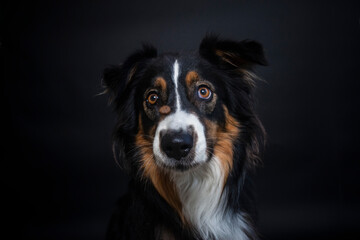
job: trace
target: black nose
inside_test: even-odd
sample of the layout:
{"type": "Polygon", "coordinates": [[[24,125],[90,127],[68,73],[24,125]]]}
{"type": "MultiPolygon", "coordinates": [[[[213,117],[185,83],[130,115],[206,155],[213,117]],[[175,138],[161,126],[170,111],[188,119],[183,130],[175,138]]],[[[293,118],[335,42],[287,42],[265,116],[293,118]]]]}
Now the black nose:
{"type": "Polygon", "coordinates": [[[193,138],[191,134],[182,132],[167,131],[167,132],[162,135],[161,140],[161,147],[162,149],[166,154],[169,158],[173,158],[177,160],[179,160],[184,157],[187,156],[193,147],[193,138]]]}

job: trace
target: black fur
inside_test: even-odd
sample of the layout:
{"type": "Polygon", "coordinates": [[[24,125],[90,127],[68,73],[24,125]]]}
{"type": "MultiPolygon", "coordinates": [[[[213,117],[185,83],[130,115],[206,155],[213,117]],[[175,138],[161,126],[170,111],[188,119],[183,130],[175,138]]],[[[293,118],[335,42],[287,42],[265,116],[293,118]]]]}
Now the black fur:
{"type": "MultiPolygon", "coordinates": [[[[249,81],[246,71],[251,71],[255,64],[267,65],[262,46],[258,42],[248,40],[239,42],[227,40],[220,40],[214,36],[207,36],[201,43],[198,52],[185,55],[177,54],[169,54],[158,56],[155,48],[147,45],[130,56],[122,65],[109,67],[104,72],[103,80],[115,110],[118,114],[118,121],[114,133],[114,150],[116,158],[127,170],[132,180],[129,185],[129,192],[118,202],[118,208],[111,219],[107,235],[107,240],[134,239],[158,239],[159,226],[166,229],[177,239],[196,239],[196,234],[182,223],[175,210],[170,207],[149,181],[142,180],[139,160],[140,156],[135,145],[135,137],[138,131],[139,115],[143,114],[142,104],[144,85],[146,81],[160,72],[165,75],[170,73],[163,72],[162,64],[179,57],[190,66],[195,66],[205,79],[211,79],[218,89],[219,102],[227,107],[231,116],[241,123],[241,133],[234,146],[234,164],[225,186],[232,191],[228,191],[228,203],[227,208],[235,212],[245,212],[254,218],[256,211],[251,191],[250,169],[254,168],[259,162],[260,147],[263,142],[265,133],[261,124],[254,111],[253,80],[249,81]]],[[[220,125],[224,117],[219,109],[207,117],[216,119],[220,125]]],[[[154,122],[149,120],[144,124],[146,128],[150,128],[154,122]]],[[[249,239],[257,239],[256,233],[249,233],[249,239]]]]}

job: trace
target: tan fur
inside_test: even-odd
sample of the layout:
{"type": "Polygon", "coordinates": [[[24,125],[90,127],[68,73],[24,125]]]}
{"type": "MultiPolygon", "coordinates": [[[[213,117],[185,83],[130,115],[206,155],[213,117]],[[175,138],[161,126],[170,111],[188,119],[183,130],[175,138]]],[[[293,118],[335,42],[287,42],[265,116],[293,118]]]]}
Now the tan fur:
{"type": "Polygon", "coordinates": [[[164,78],[160,77],[157,77],[154,83],[155,88],[156,87],[160,87],[163,92],[166,92],[167,84],[164,78]]]}
{"type": "Polygon", "coordinates": [[[189,71],[186,76],[185,79],[185,81],[186,83],[188,89],[194,82],[199,81],[200,78],[199,77],[198,73],[194,71],[189,71]]]}
{"type": "Polygon", "coordinates": [[[127,82],[127,85],[132,79],[132,78],[134,75],[137,69],[137,68],[136,64],[130,71],[127,82]]]}
{"type": "MultiPolygon", "coordinates": [[[[145,138],[144,135],[144,131],[142,126],[141,117],[139,117],[139,130],[136,136],[136,145],[139,146],[142,156],[141,160],[143,172],[144,177],[151,180],[154,186],[158,192],[168,203],[171,206],[176,210],[183,222],[184,222],[184,218],[182,214],[182,206],[179,198],[177,194],[176,189],[167,172],[161,169],[156,165],[152,149],[152,141],[145,138]]],[[[154,134],[154,128],[150,131],[154,134]]]]}
{"type": "Polygon", "coordinates": [[[186,76],[185,79],[187,89],[187,93],[190,100],[195,105],[202,111],[208,114],[210,114],[214,109],[216,105],[217,99],[217,95],[214,91],[214,86],[209,82],[203,79],[201,79],[198,73],[194,71],[189,71],[186,76]],[[201,104],[201,100],[199,102],[197,98],[193,96],[194,91],[201,85],[205,85],[209,87],[212,92],[212,100],[206,104],[201,104]]]}
{"type": "Polygon", "coordinates": [[[161,114],[166,115],[170,113],[171,109],[168,105],[163,105],[165,106],[160,107],[159,111],[160,113],[161,114]]]}
{"type": "MultiPolygon", "coordinates": [[[[136,136],[136,145],[140,147],[140,151],[142,155],[141,161],[141,165],[143,172],[143,177],[150,179],[152,183],[161,196],[167,201],[169,205],[173,207],[179,215],[182,221],[186,224],[186,221],[182,213],[182,205],[174,184],[169,176],[168,172],[158,167],[155,161],[152,148],[152,140],[145,137],[145,134],[142,125],[141,118],[139,115],[139,130],[136,136]]],[[[214,150],[213,154],[219,159],[224,171],[224,181],[223,185],[224,187],[233,165],[233,157],[234,153],[233,150],[234,142],[237,138],[240,132],[239,128],[240,124],[235,118],[230,115],[225,105],[223,105],[225,116],[225,127],[223,128],[218,127],[218,124],[209,120],[205,120],[208,141],[212,141],[214,144],[214,150]]],[[[153,127],[150,131],[150,136],[154,136],[156,127],[153,127]]]]}
{"type": "Polygon", "coordinates": [[[222,58],[222,60],[237,68],[241,65],[245,63],[240,57],[233,53],[219,50],[217,50],[216,49],[215,54],[222,58]]]}
{"type": "Polygon", "coordinates": [[[243,75],[243,79],[252,87],[255,87],[255,80],[257,80],[259,79],[255,74],[250,71],[249,71],[244,68],[239,67],[247,62],[243,60],[237,55],[233,53],[229,52],[221,51],[222,50],[217,50],[216,49],[215,54],[222,58],[222,60],[226,62],[235,67],[237,71],[243,75]]]}
{"type": "Polygon", "coordinates": [[[224,172],[224,186],[228,176],[232,168],[233,164],[233,157],[234,153],[233,151],[234,143],[238,136],[239,136],[240,130],[239,131],[240,123],[236,119],[229,114],[228,110],[224,104],[223,106],[225,114],[225,129],[218,128],[216,135],[217,141],[214,147],[214,155],[216,155],[220,161],[222,165],[224,172]]]}

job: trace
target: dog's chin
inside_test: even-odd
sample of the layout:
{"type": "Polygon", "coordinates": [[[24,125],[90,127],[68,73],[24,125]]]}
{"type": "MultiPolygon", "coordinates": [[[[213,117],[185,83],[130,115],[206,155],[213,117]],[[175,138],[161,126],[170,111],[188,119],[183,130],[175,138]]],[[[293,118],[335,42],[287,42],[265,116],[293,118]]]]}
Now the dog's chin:
{"type": "Polygon", "coordinates": [[[159,167],[164,169],[167,170],[181,172],[187,171],[195,168],[200,165],[201,165],[201,163],[195,162],[194,159],[186,158],[178,160],[171,158],[167,158],[165,159],[156,159],[156,163],[159,167]]]}

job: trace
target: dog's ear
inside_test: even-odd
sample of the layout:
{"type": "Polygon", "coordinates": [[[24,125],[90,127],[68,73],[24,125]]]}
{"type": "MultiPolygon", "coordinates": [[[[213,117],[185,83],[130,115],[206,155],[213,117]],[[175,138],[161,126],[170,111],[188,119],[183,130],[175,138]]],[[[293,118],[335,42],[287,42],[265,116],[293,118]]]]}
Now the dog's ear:
{"type": "Polygon", "coordinates": [[[207,35],[202,41],[200,45],[199,51],[200,55],[211,63],[218,66],[220,68],[226,70],[248,70],[252,68],[255,64],[264,65],[268,65],[266,58],[265,60],[264,52],[263,48],[261,44],[255,41],[249,40],[244,40],[239,42],[228,40],[219,40],[217,36],[213,35],[207,35]]]}
{"type": "Polygon", "coordinates": [[[110,99],[111,101],[122,96],[126,88],[132,80],[138,69],[139,65],[149,59],[157,57],[157,50],[153,46],[149,45],[143,45],[143,48],[130,55],[123,64],[111,66],[105,69],[103,73],[103,84],[106,90],[105,91],[110,94],[110,99]]]}
{"type": "Polygon", "coordinates": [[[137,126],[136,121],[137,117],[135,113],[135,99],[136,83],[138,78],[138,74],[147,62],[151,59],[157,57],[157,50],[153,47],[149,45],[144,45],[142,49],[137,51],[128,57],[122,65],[108,67],[104,70],[102,82],[106,89],[105,92],[110,94],[110,100],[113,105],[118,116],[118,121],[113,136],[113,148],[115,160],[123,167],[126,169],[130,169],[129,167],[131,163],[125,161],[127,152],[133,147],[129,144],[133,141],[130,140],[135,134],[137,126]]]}
{"type": "Polygon", "coordinates": [[[224,97],[227,106],[231,114],[241,121],[244,130],[240,141],[244,144],[245,148],[247,163],[250,167],[257,166],[260,162],[260,148],[263,144],[265,137],[265,131],[260,121],[254,111],[253,91],[255,84],[256,75],[252,73],[252,68],[256,65],[268,65],[266,58],[265,60],[264,51],[262,45],[256,41],[248,40],[241,41],[221,40],[216,36],[212,35],[207,35],[202,41],[200,45],[199,52],[200,56],[205,59],[210,63],[230,76],[224,83],[230,94],[224,97]]]}

